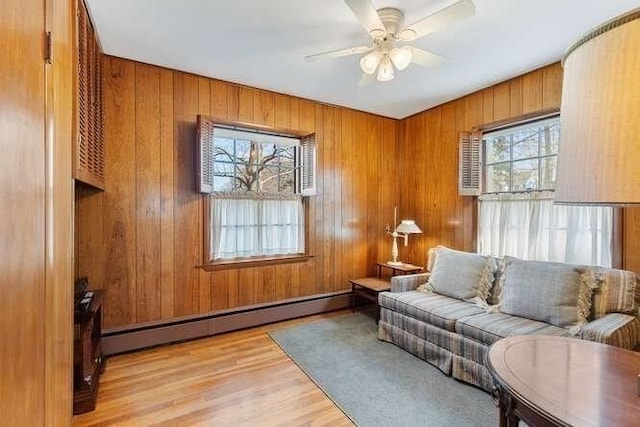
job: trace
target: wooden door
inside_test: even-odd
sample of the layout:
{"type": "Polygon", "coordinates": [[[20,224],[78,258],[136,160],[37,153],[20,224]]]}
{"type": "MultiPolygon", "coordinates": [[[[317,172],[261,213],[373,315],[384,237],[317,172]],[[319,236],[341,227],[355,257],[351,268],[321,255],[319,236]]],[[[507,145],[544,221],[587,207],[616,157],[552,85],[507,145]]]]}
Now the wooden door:
{"type": "Polygon", "coordinates": [[[73,117],[71,98],[73,82],[71,71],[71,35],[69,21],[70,0],[2,0],[0,19],[0,402],[1,425],[70,425],[71,344],[72,328],[71,268],[73,257],[71,230],[72,226],[71,133],[73,117]],[[45,33],[46,25],[60,32],[57,42],[62,59],[57,65],[45,64],[45,33]]]}
{"type": "Polygon", "coordinates": [[[6,425],[30,425],[41,424],[44,416],[44,339],[45,203],[45,168],[44,47],[44,2],[40,0],[2,0],[2,12],[0,16],[0,139],[0,234],[0,357],[0,412],[6,425]]]}

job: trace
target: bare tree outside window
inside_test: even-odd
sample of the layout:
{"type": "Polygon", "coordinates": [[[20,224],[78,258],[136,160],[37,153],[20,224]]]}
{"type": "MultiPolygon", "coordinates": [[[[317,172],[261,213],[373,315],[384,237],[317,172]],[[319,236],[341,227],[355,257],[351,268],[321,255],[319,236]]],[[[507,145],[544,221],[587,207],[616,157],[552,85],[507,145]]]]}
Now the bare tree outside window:
{"type": "Polygon", "coordinates": [[[295,147],[249,141],[238,140],[215,137],[214,142],[214,191],[243,193],[248,192],[271,194],[293,194],[295,189],[295,147]]]}

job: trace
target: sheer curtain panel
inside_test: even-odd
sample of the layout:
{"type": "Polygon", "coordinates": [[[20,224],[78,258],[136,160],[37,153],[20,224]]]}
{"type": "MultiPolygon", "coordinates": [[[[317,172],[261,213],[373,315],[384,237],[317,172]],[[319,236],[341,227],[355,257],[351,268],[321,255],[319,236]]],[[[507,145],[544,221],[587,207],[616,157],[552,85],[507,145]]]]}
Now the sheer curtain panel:
{"type": "Polygon", "coordinates": [[[210,260],[220,260],[258,256],[283,255],[304,253],[304,212],[301,198],[287,200],[275,199],[223,198],[210,197],[211,205],[210,260]]]}
{"type": "Polygon", "coordinates": [[[605,266],[610,268],[612,261],[611,246],[613,213],[612,208],[558,205],[553,205],[553,192],[487,194],[480,196],[479,213],[479,249],[481,253],[497,256],[507,255],[530,260],[552,261],[605,266]]]}

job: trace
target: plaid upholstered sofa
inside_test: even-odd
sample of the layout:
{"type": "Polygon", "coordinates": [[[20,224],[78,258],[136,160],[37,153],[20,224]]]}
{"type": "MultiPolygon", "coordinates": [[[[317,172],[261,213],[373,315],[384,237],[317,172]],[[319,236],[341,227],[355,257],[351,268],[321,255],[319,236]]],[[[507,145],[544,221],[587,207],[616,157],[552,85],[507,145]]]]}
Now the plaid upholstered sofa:
{"type": "Polygon", "coordinates": [[[390,291],[379,294],[380,316],[378,338],[392,343],[439,368],[443,373],[488,391],[492,389],[492,381],[485,364],[485,357],[491,344],[507,336],[527,334],[543,334],[575,337],[630,349],[638,349],[640,342],[640,286],[634,273],[628,271],[566,264],[525,261],[507,257],[501,260],[439,247],[430,251],[428,267],[429,273],[392,277],[390,291]],[[474,288],[472,281],[483,282],[474,288]]]}

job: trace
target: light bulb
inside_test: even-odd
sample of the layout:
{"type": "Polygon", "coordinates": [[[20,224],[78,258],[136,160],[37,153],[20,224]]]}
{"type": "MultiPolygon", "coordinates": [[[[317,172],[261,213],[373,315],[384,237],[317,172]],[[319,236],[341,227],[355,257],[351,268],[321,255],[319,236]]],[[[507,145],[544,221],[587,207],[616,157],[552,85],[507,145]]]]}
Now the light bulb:
{"type": "Polygon", "coordinates": [[[377,79],[379,81],[391,81],[394,77],[394,69],[390,59],[388,55],[384,53],[384,56],[381,62],[378,70],[377,79]]]}
{"type": "Polygon", "coordinates": [[[402,70],[406,68],[411,62],[413,53],[411,46],[405,44],[405,46],[398,48],[397,47],[392,49],[389,55],[390,59],[398,70],[402,70]]]}
{"type": "Polygon", "coordinates": [[[370,75],[374,74],[384,54],[379,50],[376,49],[372,52],[361,58],[360,63],[361,68],[363,72],[370,75]]]}

